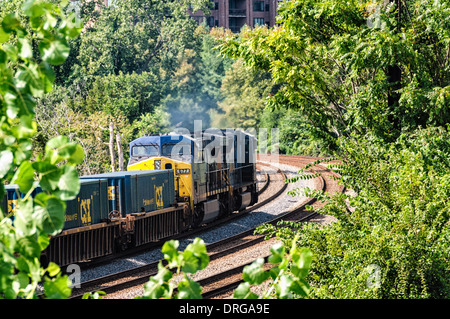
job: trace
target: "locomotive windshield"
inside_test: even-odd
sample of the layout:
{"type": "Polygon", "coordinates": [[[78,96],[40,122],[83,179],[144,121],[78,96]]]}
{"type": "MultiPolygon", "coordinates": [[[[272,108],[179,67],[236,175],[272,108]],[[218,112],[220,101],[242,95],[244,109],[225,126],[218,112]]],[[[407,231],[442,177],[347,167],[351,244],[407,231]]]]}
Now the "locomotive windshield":
{"type": "Polygon", "coordinates": [[[190,144],[182,143],[175,143],[177,144],[172,143],[162,144],[162,148],[161,150],[162,156],[173,157],[190,156],[191,154],[191,146],[190,144]]]}
{"type": "Polygon", "coordinates": [[[132,156],[158,156],[159,154],[159,149],[158,145],[134,145],[132,149],[132,156]]]}

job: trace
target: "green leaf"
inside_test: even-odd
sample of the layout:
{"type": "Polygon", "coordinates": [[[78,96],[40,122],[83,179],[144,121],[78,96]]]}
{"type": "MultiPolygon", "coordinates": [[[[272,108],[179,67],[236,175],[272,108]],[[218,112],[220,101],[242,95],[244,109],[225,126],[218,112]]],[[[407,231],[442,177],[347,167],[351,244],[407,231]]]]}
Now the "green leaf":
{"type": "Polygon", "coordinates": [[[272,255],[270,256],[268,261],[273,264],[275,264],[279,263],[283,260],[285,252],[285,250],[283,244],[279,243],[277,243],[270,248],[272,255]]]}
{"type": "Polygon", "coordinates": [[[291,267],[291,272],[299,278],[305,278],[309,270],[312,260],[312,253],[310,249],[306,248],[303,248],[299,250],[295,249],[291,254],[292,254],[292,260],[294,261],[295,265],[296,266],[291,267]]]}
{"type": "Polygon", "coordinates": [[[58,182],[58,191],[55,192],[54,195],[65,201],[75,199],[80,189],[80,182],[77,171],[74,166],[65,165],[62,169],[62,173],[58,182]]]}
{"type": "Polygon", "coordinates": [[[83,149],[80,145],[73,143],[67,143],[67,144],[61,147],[58,152],[59,156],[61,156],[64,160],[68,160],[69,162],[70,163],[77,164],[81,163],[84,157],[84,153],[83,149]]]}
{"type": "Polygon", "coordinates": [[[24,193],[28,193],[31,188],[33,187],[34,179],[34,172],[35,172],[30,161],[24,161],[19,167],[11,181],[12,184],[16,184],[19,186],[19,190],[24,193]]]}
{"type": "Polygon", "coordinates": [[[59,266],[53,262],[50,262],[46,270],[48,272],[50,277],[55,277],[61,270],[59,266]]]}
{"type": "Polygon", "coordinates": [[[44,288],[45,296],[50,299],[67,299],[71,294],[72,290],[70,287],[72,284],[71,280],[66,276],[60,276],[54,279],[52,279],[46,278],[45,282],[44,283],[44,288]]]}
{"type": "Polygon", "coordinates": [[[163,266],[162,261],[160,261],[158,265],[158,273],[154,276],[152,277],[162,282],[167,282],[173,277],[173,273],[163,266]]]}
{"type": "Polygon", "coordinates": [[[47,93],[52,91],[54,80],[55,82],[55,74],[53,70],[49,64],[45,62],[41,62],[39,65],[39,70],[40,74],[45,90],[47,93]]]}
{"type": "Polygon", "coordinates": [[[17,61],[17,57],[18,51],[17,47],[12,45],[8,43],[4,43],[2,46],[2,48],[12,62],[16,62],[17,61]]]}
{"type": "Polygon", "coordinates": [[[242,283],[237,287],[233,293],[233,297],[237,299],[258,299],[259,296],[256,294],[250,291],[250,284],[247,282],[243,282],[245,283],[242,283]]]}
{"type": "Polygon", "coordinates": [[[32,18],[41,17],[45,12],[45,11],[42,5],[36,4],[34,0],[26,0],[22,6],[22,9],[26,15],[32,18]]]}
{"type": "Polygon", "coordinates": [[[102,299],[101,295],[102,296],[106,295],[106,292],[102,291],[95,291],[94,293],[90,292],[85,293],[82,297],[82,299],[102,299]]]}
{"type": "Polygon", "coordinates": [[[38,282],[41,278],[41,270],[40,265],[39,258],[35,257],[28,257],[21,255],[20,256],[20,257],[16,259],[17,263],[17,269],[26,273],[28,273],[29,277],[35,282],[38,282]]]}
{"type": "Polygon", "coordinates": [[[250,265],[245,266],[243,270],[243,279],[247,282],[251,284],[258,285],[265,281],[269,276],[269,272],[265,271],[263,268],[264,262],[265,264],[264,258],[259,258],[256,260],[250,265]]]}
{"type": "Polygon", "coordinates": [[[168,269],[163,266],[161,260],[158,265],[158,274],[151,277],[149,281],[144,286],[145,293],[144,291],[143,297],[153,299],[158,299],[162,297],[170,297],[170,288],[167,282],[172,278],[173,274],[168,269]]]}
{"type": "Polygon", "coordinates": [[[182,254],[184,263],[183,264],[182,271],[189,273],[194,273],[199,270],[206,268],[209,263],[209,256],[207,253],[206,246],[203,240],[199,238],[195,238],[194,242],[188,245],[182,254]]]}
{"type": "Polygon", "coordinates": [[[169,289],[168,285],[165,283],[155,279],[152,276],[149,281],[144,285],[145,293],[144,291],[143,297],[151,299],[157,299],[161,298],[166,295],[166,294],[169,289]]]}
{"type": "Polygon", "coordinates": [[[181,266],[181,253],[179,253],[177,249],[179,245],[179,241],[175,240],[171,240],[165,242],[161,250],[161,251],[164,255],[164,258],[168,261],[169,265],[169,267],[177,267],[181,266]]]}
{"type": "Polygon", "coordinates": [[[43,190],[48,191],[52,191],[57,190],[60,178],[61,178],[62,172],[56,165],[53,165],[46,161],[39,161],[41,162],[36,162],[32,164],[34,169],[40,174],[40,179],[39,183],[43,190]]]}
{"type": "Polygon", "coordinates": [[[35,103],[31,94],[26,93],[18,91],[16,92],[9,91],[5,94],[4,98],[7,108],[7,114],[9,118],[13,119],[21,115],[34,115],[34,109],[35,103]]]}
{"type": "Polygon", "coordinates": [[[25,38],[20,38],[16,41],[18,41],[18,47],[19,51],[18,52],[18,56],[22,59],[31,59],[33,56],[33,52],[31,44],[29,40],[25,38]]]}
{"type": "Polygon", "coordinates": [[[13,153],[9,150],[5,150],[0,152],[0,178],[2,178],[7,175],[11,168],[12,168],[13,160],[13,153]]]}
{"type": "Polygon", "coordinates": [[[286,274],[282,274],[279,278],[278,282],[276,285],[276,292],[280,299],[285,299],[294,297],[293,296],[291,290],[291,285],[292,285],[294,281],[290,275],[286,274]]]}
{"type": "Polygon", "coordinates": [[[39,66],[36,64],[31,64],[25,68],[21,68],[16,72],[15,79],[16,83],[16,87],[22,90],[27,86],[30,88],[31,94],[35,97],[42,97],[45,92],[44,89],[44,83],[41,78],[39,71],[39,66]]]}
{"type": "Polygon", "coordinates": [[[4,102],[6,105],[6,113],[8,117],[12,119],[16,118],[20,110],[20,108],[16,103],[17,96],[13,93],[9,91],[10,92],[5,93],[4,98],[4,102]]]}
{"type": "Polygon", "coordinates": [[[26,237],[21,237],[16,243],[19,253],[26,258],[39,258],[41,251],[40,246],[37,242],[34,236],[24,236],[26,237]]]}
{"type": "Polygon", "coordinates": [[[36,222],[33,217],[33,200],[30,196],[27,200],[19,200],[18,204],[16,207],[16,209],[14,221],[14,225],[16,229],[16,232],[24,236],[29,236],[34,234],[36,230],[36,222]]]}
{"type": "Polygon", "coordinates": [[[66,203],[52,195],[44,193],[38,193],[35,198],[35,208],[34,219],[36,220],[37,226],[46,233],[53,236],[60,232],[64,225],[65,221],[65,217],[66,203]]]}
{"type": "MultiPolygon", "coordinates": [[[[3,27],[0,26],[0,43],[3,43],[8,41],[10,37],[10,34],[4,31],[3,27]]],[[[0,59],[0,63],[4,63],[3,59],[0,59]]]]}
{"type": "Polygon", "coordinates": [[[45,233],[41,233],[38,238],[38,243],[40,246],[41,251],[45,250],[48,246],[50,242],[50,237],[45,233]]]}
{"type": "Polygon", "coordinates": [[[291,292],[295,293],[295,294],[303,297],[307,297],[309,294],[309,288],[310,288],[308,283],[302,279],[300,280],[296,280],[292,282],[290,288],[291,292]]]}
{"type": "Polygon", "coordinates": [[[45,39],[40,42],[39,47],[43,61],[44,61],[52,65],[59,65],[63,63],[68,57],[70,52],[70,48],[65,39],[55,40],[49,40],[45,39]]]}
{"type": "Polygon", "coordinates": [[[65,136],[58,136],[48,141],[45,148],[45,159],[49,159],[52,164],[56,164],[61,161],[66,160],[72,164],[77,164],[81,163],[84,157],[84,152],[82,148],[79,144],[69,142],[69,139],[65,136]]]}
{"type": "Polygon", "coordinates": [[[59,149],[66,145],[69,141],[69,140],[66,136],[62,136],[60,135],[49,140],[46,145],[45,148],[45,159],[49,159],[51,164],[57,164],[61,159],[59,156],[59,149]]]}
{"type": "Polygon", "coordinates": [[[3,18],[2,25],[4,31],[9,33],[15,31],[20,28],[22,27],[18,18],[18,14],[16,13],[10,13],[3,18]]]}
{"type": "Polygon", "coordinates": [[[191,279],[186,276],[179,282],[178,287],[178,291],[177,298],[180,299],[201,299],[202,297],[201,293],[202,291],[202,287],[198,283],[191,279]]]}

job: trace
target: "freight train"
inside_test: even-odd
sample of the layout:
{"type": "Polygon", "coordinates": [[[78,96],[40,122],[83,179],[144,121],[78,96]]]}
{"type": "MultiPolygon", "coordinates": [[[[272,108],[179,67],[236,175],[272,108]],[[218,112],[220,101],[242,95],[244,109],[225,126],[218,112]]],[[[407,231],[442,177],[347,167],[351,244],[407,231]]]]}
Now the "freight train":
{"type": "MultiPolygon", "coordinates": [[[[126,171],[84,176],[80,176],[80,192],[75,199],[67,202],[65,225],[61,233],[51,238],[49,245],[42,255],[42,263],[54,262],[62,266],[106,256],[134,247],[164,240],[189,229],[206,224],[257,203],[258,199],[256,172],[256,139],[253,135],[237,130],[211,130],[193,134],[172,134],[140,137],[130,143],[130,160],[126,171]]],[[[2,203],[4,211],[13,212],[16,202],[21,195],[16,185],[7,185],[5,197],[2,203]]],[[[38,186],[33,195],[42,191],[38,186]]]]}

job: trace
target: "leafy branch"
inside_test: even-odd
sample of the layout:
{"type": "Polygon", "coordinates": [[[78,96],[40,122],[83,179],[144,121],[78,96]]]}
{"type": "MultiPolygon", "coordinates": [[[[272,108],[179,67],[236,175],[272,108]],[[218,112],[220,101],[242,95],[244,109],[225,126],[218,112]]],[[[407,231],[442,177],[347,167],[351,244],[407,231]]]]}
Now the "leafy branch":
{"type": "Polygon", "coordinates": [[[35,97],[41,97],[52,90],[55,75],[50,65],[61,65],[69,55],[68,40],[76,37],[82,31],[62,11],[69,1],[62,1],[61,6],[45,1],[28,0],[23,2],[22,10],[27,19],[25,24],[17,12],[7,14],[3,19],[0,26],[0,107],[0,167],[0,198],[5,194],[5,183],[17,185],[18,199],[17,204],[13,211],[0,210],[0,257],[3,261],[0,273],[0,298],[37,298],[37,284],[42,281],[45,296],[49,298],[65,298],[71,294],[70,281],[67,276],[62,276],[58,265],[51,263],[44,269],[40,263],[40,254],[49,245],[50,237],[59,233],[64,226],[66,201],[76,198],[80,186],[75,166],[83,160],[84,155],[80,146],[69,142],[68,138],[61,136],[51,139],[45,147],[45,154],[37,156],[37,160],[31,161],[32,145],[31,139],[36,133],[37,126],[34,117],[35,97]],[[33,51],[33,41],[39,41],[37,53],[33,51]],[[39,186],[40,191],[34,198],[30,196],[39,186]]]}

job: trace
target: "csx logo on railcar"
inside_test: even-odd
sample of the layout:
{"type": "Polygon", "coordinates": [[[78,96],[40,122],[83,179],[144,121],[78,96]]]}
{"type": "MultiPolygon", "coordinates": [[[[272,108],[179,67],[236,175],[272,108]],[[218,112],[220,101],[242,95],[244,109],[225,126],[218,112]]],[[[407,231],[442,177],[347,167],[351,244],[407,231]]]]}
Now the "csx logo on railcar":
{"type": "Polygon", "coordinates": [[[164,207],[163,196],[163,186],[157,187],[156,185],[155,188],[155,195],[157,208],[160,209],[164,207]]]}
{"type": "Polygon", "coordinates": [[[90,197],[92,198],[83,199],[79,199],[80,217],[83,226],[92,224],[92,220],[91,209],[93,201],[93,196],[90,197]]]}
{"type": "Polygon", "coordinates": [[[108,200],[115,200],[116,194],[116,187],[114,186],[108,186],[108,200]]]}

